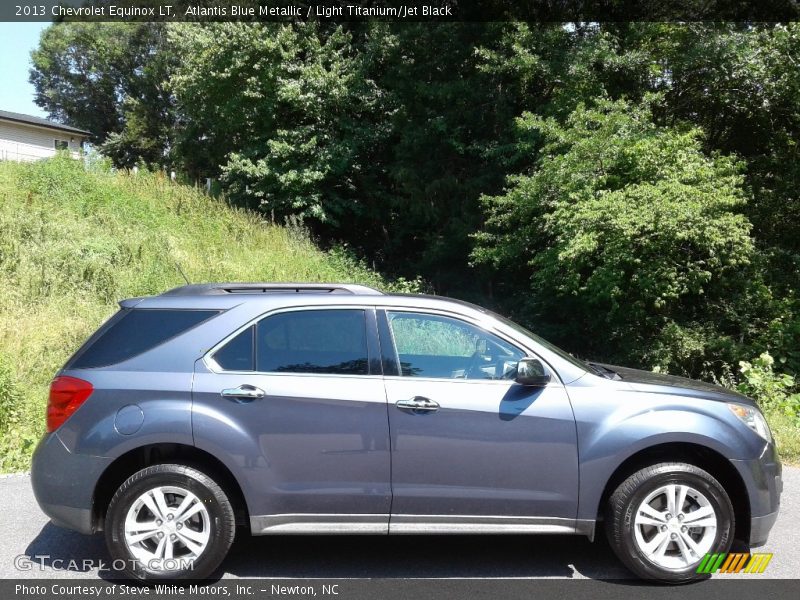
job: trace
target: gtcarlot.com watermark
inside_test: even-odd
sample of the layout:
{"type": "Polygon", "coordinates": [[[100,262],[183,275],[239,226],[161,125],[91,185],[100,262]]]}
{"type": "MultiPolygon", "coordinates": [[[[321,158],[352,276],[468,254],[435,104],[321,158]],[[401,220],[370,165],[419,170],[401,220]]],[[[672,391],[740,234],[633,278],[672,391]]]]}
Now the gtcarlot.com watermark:
{"type": "Polygon", "coordinates": [[[53,569],[58,570],[83,571],[95,570],[102,571],[124,571],[138,564],[148,571],[179,571],[194,568],[194,559],[184,558],[155,558],[144,561],[117,559],[110,561],[90,559],[83,559],[79,560],[54,558],[46,554],[37,554],[35,555],[18,555],[14,557],[14,566],[17,570],[25,572],[36,570],[44,571],[53,569]]]}

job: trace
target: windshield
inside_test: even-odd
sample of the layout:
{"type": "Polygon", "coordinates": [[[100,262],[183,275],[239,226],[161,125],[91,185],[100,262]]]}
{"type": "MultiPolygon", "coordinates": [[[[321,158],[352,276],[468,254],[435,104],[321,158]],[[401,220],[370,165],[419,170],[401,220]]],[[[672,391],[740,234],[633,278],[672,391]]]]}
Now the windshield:
{"type": "Polygon", "coordinates": [[[560,357],[574,365],[586,371],[593,372],[597,372],[591,366],[525,328],[511,320],[499,315],[495,313],[490,313],[496,318],[504,324],[532,339],[560,357]]]}

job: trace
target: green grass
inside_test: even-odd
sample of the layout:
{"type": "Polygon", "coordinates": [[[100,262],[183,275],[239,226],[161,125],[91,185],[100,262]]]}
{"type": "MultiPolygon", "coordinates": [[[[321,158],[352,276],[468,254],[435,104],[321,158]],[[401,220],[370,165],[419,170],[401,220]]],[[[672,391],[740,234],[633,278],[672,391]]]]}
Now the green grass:
{"type": "Polygon", "coordinates": [[[103,321],[116,311],[118,299],[156,294],[184,283],[175,263],[179,264],[191,281],[335,281],[361,283],[387,289],[405,290],[414,287],[407,282],[388,282],[342,251],[324,252],[318,249],[300,228],[285,228],[265,223],[254,213],[234,209],[187,186],[173,184],[160,174],[111,173],[100,169],[87,172],[79,162],[60,158],[32,164],[0,163],[0,391],[0,471],[27,470],[32,449],[43,431],[48,382],[68,357],[103,321]]]}
{"type": "Polygon", "coordinates": [[[797,465],[800,461],[800,429],[796,421],[782,412],[766,410],[765,416],[769,424],[777,445],[780,456],[784,464],[797,465]]]}

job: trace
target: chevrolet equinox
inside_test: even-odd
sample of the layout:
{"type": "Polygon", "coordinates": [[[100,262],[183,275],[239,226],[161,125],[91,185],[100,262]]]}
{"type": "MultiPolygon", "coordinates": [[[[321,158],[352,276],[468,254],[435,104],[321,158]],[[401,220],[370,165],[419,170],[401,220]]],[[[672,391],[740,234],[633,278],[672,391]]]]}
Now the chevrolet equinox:
{"type": "Polygon", "coordinates": [[[711,384],[627,368],[582,362],[511,321],[471,304],[434,296],[385,294],[357,284],[190,284],[154,297],[129,299],[69,360],[50,385],[46,432],[33,457],[32,480],[37,502],[54,523],[87,534],[103,531],[111,556],[138,580],[200,579],[217,570],[237,534],[580,534],[593,539],[600,528],[623,563],[640,577],[678,583],[698,578],[697,567],[706,554],[727,552],[735,538],[753,547],[764,544],[778,514],[782,470],[768,425],[753,399],[711,384]]]}

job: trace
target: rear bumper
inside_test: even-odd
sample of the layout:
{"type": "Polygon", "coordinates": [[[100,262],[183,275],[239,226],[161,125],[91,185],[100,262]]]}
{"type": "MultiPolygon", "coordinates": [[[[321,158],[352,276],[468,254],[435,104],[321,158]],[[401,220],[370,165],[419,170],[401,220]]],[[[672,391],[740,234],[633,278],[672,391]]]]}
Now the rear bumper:
{"type": "Polygon", "coordinates": [[[740,474],[747,488],[750,507],[750,532],[749,539],[745,540],[752,547],[757,547],[765,544],[769,533],[777,519],[780,503],[780,496],[783,488],[782,477],[782,467],[773,444],[766,444],[760,457],[752,460],[732,460],[731,462],[740,474]]]}
{"type": "Polygon", "coordinates": [[[92,515],[92,506],[93,496],[97,481],[111,460],[106,458],[70,453],[55,432],[44,436],[34,452],[31,470],[31,478],[34,495],[42,511],[51,519],[54,524],[89,535],[95,531],[92,515]]]}

